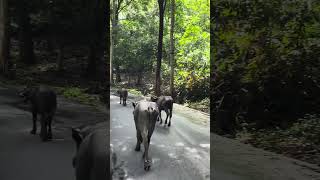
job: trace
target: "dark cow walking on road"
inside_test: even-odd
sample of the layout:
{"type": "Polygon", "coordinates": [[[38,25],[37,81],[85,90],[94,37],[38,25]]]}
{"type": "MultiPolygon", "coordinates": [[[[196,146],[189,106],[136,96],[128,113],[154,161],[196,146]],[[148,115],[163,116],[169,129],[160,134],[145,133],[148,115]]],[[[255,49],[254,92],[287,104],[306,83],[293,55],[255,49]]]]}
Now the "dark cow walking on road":
{"type": "Polygon", "coordinates": [[[123,106],[126,106],[126,102],[128,95],[128,91],[125,89],[123,88],[117,91],[118,95],[119,93],[120,99],[120,105],[122,100],[123,102],[123,106]]]}
{"type": "Polygon", "coordinates": [[[157,104],[153,102],[143,101],[141,101],[137,103],[133,103],[134,110],[133,112],[136,129],[137,142],[135,150],[140,152],[140,144],[143,143],[144,147],[145,150],[143,155],[144,161],[144,168],[145,170],[149,170],[151,166],[151,160],[149,157],[148,151],[149,151],[150,140],[154,130],[156,122],[157,119],[159,114],[159,110],[157,104]]]}
{"type": "Polygon", "coordinates": [[[24,102],[26,102],[30,101],[31,105],[31,109],[33,117],[33,127],[30,133],[32,134],[36,134],[37,128],[37,114],[41,114],[41,129],[40,136],[42,140],[43,141],[47,141],[48,139],[52,139],[52,134],[51,125],[53,117],[56,111],[57,105],[57,101],[55,92],[50,89],[49,88],[40,86],[41,87],[33,87],[27,86],[19,94],[23,99],[24,97],[24,102]]]}
{"type": "Polygon", "coordinates": [[[171,125],[171,121],[173,108],[173,98],[170,96],[162,96],[158,97],[151,97],[151,101],[156,102],[159,108],[159,112],[160,124],[162,124],[161,112],[163,109],[166,113],[166,117],[165,124],[167,124],[167,120],[169,116],[170,117],[168,125],[169,126],[171,125]]]}

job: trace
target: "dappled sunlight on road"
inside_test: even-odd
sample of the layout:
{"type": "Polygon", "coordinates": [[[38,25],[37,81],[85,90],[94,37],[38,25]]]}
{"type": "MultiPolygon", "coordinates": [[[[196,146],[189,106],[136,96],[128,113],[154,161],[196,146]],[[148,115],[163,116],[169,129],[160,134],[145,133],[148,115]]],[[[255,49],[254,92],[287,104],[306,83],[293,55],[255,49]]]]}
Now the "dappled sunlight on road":
{"type": "Polygon", "coordinates": [[[199,146],[203,148],[209,148],[210,150],[210,144],[200,144],[199,146]]]}
{"type": "Polygon", "coordinates": [[[180,142],[179,142],[174,145],[176,146],[184,146],[184,143],[180,142]]]}
{"type": "Polygon", "coordinates": [[[124,179],[153,179],[157,180],[166,179],[195,179],[199,180],[204,179],[209,179],[210,169],[210,161],[209,131],[203,130],[205,127],[194,125],[189,121],[175,113],[173,115],[171,128],[164,124],[165,114],[163,117],[163,122],[161,125],[157,120],[154,132],[151,138],[149,151],[149,155],[152,161],[151,169],[147,172],[143,169],[143,159],[142,157],[144,150],[143,142],[141,145],[141,150],[137,152],[134,150],[136,145],[136,131],[133,118],[133,108],[131,104],[127,106],[123,106],[119,104],[119,97],[113,96],[110,97],[111,111],[111,142],[117,155],[118,160],[124,164],[121,166],[127,173],[127,177],[124,179]],[[193,129],[199,129],[196,131],[193,129]]]}

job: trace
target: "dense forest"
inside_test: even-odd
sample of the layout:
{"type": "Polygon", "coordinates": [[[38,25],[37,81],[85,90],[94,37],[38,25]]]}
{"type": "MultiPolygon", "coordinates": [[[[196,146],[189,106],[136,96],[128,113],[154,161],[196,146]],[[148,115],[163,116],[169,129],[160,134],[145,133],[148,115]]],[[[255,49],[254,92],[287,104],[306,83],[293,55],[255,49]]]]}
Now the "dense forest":
{"type": "MultiPolygon", "coordinates": [[[[42,64],[47,67],[57,71],[57,75],[63,75],[66,69],[69,75],[70,74],[68,65],[70,65],[69,60],[73,59],[76,63],[82,65],[82,72],[85,77],[89,77],[95,80],[105,80],[105,76],[107,70],[105,65],[101,66],[99,65],[108,63],[103,56],[108,56],[107,45],[107,36],[110,36],[107,32],[108,23],[105,23],[109,15],[107,8],[108,4],[104,1],[86,2],[88,1],[71,1],[67,2],[58,0],[53,1],[7,1],[6,20],[7,43],[8,69],[14,69],[19,70],[26,69],[33,66],[42,64]]],[[[20,72],[16,73],[19,77],[20,72]]]]}
{"type": "Polygon", "coordinates": [[[249,136],[245,141],[258,146],[315,163],[319,163],[320,148],[319,144],[320,128],[320,120],[319,116],[320,110],[320,78],[319,74],[320,64],[320,2],[313,0],[301,0],[297,1],[287,0],[278,0],[262,1],[258,0],[244,1],[217,0],[213,2],[211,22],[212,42],[211,54],[212,64],[212,76],[211,80],[212,86],[211,96],[212,114],[211,130],[220,134],[230,134],[234,137],[249,136]]]}
{"type": "Polygon", "coordinates": [[[205,0],[197,1],[196,0],[154,1],[113,0],[111,5],[112,9],[112,14],[111,18],[112,24],[112,80],[115,85],[131,88],[135,88],[140,91],[145,95],[150,94],[155,94],[156,79],[159,59],[161,60],[160,67],[161,94],[173,95],[178,103],[187,103],[191,102],[200,109],[208,112],[209,104],[208,92],[209,92],[210,61],[209,6],[209,1],[205,0]],[[162,29],[163,39],[159,50],[159,35],[162,29]],[[174,88],[174,92],[171,94],[170,85],[171,79],[173,79],[174,88]],[[158,23],[161,19],[160,14],[163,19],[163,23],[158,23]],[[170,68],[173,67],[173,74],[170,68]],[[201,107],[195,104],[202,104],[201,107]],[[174,19],[174,25],[171,24],[174,19]],[[170,36],[172,31],[173,36],[170,36]],[[174,78],[171,78],[172,73],[174,78]],[[171,53],[173,56],[171,60],[171,53]]]}
{"type": "MultiPolygon", "coordinates": [[[[102,93],[108,94],[110,47],[110,25],[108,22],[110,19],[110,4],[103,0],[93,1],[76,1],[50,0],[40,1],[36,0],[28,1],[24,0],[20,1],[12,1],[2,0],[3,6],[1,11],[4,24],[4,34],[2,43],[2,55],[0,59],[2,77],[8,78],[3,83],[11,82],[21,85],[31,84],[29,85],[44,84],[60,88],[61,92],[67,96],[73,96],[77,98],[85,92],[102,93]]],[[[110,97],[103,97],[104,101],[110,97]]]]}

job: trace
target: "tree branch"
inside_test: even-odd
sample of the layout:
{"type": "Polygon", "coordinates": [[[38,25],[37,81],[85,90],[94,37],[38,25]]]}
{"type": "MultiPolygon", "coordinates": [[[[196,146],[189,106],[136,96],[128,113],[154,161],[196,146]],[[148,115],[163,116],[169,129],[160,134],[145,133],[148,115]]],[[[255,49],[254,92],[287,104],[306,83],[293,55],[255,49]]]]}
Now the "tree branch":
{"type": "Polygon", "coordinates": [[[129,0],[120,10],[119,8],[119,13],[121,11],[131,4],[133,0],[129,0]]]}

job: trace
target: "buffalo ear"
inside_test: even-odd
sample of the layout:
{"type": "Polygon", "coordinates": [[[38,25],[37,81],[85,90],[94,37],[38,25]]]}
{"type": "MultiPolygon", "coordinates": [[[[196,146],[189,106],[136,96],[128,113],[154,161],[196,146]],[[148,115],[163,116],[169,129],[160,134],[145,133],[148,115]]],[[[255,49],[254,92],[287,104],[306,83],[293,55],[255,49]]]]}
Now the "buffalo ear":
{"type": "Polygon", "coordinates": [[[134,102],[132,102],[133,107],[135,108],[136,107],[136,103],[134,102]]]}
{"type": "Polygon", "coordinates": [[[151,99],[152,102],[156,102],[158,99],[158,97],[156,96],[152,96],[151,99]]]}
{"type": "Polygon", "coordinates": [[[80,129],[76,128],[72,128],[72,137],[75,142],[76,142],[78,148],[81,143],[83,139],[83,138],[80,132],[80,129]]]}

